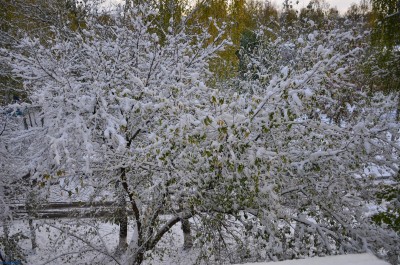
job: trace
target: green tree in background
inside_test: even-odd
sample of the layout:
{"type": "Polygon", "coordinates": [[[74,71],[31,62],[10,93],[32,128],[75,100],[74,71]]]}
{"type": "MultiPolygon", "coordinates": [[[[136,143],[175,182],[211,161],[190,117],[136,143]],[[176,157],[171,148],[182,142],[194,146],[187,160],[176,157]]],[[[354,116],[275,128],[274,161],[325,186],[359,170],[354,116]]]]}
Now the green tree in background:
{"type": "Polygon", "coordinates": [[[376,64],[374,68],[377,75],[373,77],[377,80],[374,83],[381,89],[388,91],[400,91],[400,2],[396,0],[371,0],[374,21],[372,23],[372,44],[379,52],[376,58],[376,64]]]}
{"type": "MultiPolygon", "coordinates": [[[[91,4],[83,3],[82,1],[68,0],[0,0],[0,48],[5,48],[9,49],[14,48],[20,39],[27,35],[37,38],[44,43],[53,37],[50,28],[55,27],[60,29],[67,28],[76,31],[85,28],[86,23],[85,21],[88,11],[96,1],[91,4]]],[[[3,105],[18,100],[23,100],[28,92],[20,83],[18,79],[13,78],[9,68],[6,63],[0,61],[0,104],[3,105]]]]}
{"type": "MultiPolygon", "coordinates": [[[[396,121],[400,123],[400,99],[399,95],[400,91],[400,1],[396,0],[371,0],[372,10],[370,17],[370,24],[372,28],[372,45],[371,49],[375,49],[375,55],[372,59],[371,76],[371,80],[375,88],[383,90],[388,93],[393,92],[397,93],[398,97],[397,102],[396,121]]],[[[400,232],[400,206],[399,202],[400,194],[400,170],[394,180],[391,184],[383,183],[379,184],[379,190],[377,194],[377,202],[385,206],[385,210],[376,214],[371,219],[384,227],[389,227],[397,232],[400,232]]]]}

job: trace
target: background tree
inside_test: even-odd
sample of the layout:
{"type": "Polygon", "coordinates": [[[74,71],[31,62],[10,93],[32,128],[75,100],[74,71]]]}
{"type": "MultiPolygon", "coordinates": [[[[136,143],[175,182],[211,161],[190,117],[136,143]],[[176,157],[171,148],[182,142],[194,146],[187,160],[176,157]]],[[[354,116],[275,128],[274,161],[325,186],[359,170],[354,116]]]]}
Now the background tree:
{"type": "MultiPolygon", "coordinates": [[[[51,27],[56,27],[61,30],[65,27],[74,30],[80,30],[85,27],[85,18],[88,12],[93,12],[99,1],[86,2],[71,0],[54,0],[48,1],[36,0],[22,1],[0,0],[0,25],[1,29],[0,36],[1,36],[0,47],[9,49],[14,47],[19,39],[28,34],[33,37],[39,38],[44,42],[52,37],[51,32],[51,27]]],[[[3,62],[1,62],[0,83],[0,95],[2,104],[10,103],[16,100],[26,99],[28,92],[22,88],[20,81],[14,78],[10,72],[10,68],[3,62]]]]}
{"type": "MultiPolygon", "coordinates": [[[[371,0],[372,8],[371,17],[374,19],[371,24],[372,30],[372,49],[374,49],[374,53],[369,63],[369,67],[373,89],[380,89],[386,92],[395,92],[398,96],[397,101],[397,109],[391,113],[395,117],[397,124],[400,120],[400,100],[399,96],[400,82],[400,52],[399,48],[400,42],[400,2],[396,1],[385,1],[371,0]]],[[[398,232],[399,230],[399,215],[400,211],[398,206],[398,200],[394,197],[398,197],[400,193],[399,188],[399,172],[392,178],[390,183],[380,183],[380,190],[377,191],[378,202],[386,206],[383,211],[373,216],[374,221],[383,226],[388,226],[398,232]]]]}
{"type": "Polygon", "coordinates": [[[397,91],[400,86],[399,74],[400,72],[399,67],[399,54],[398,47],[400,44],[400,15],[398,14],[399,8],[397,1],[380,1],[376,0],[372,1],[372,10],[374,15],[372,39],[372,44],[379,50],[373,62],[375,66],[373,69],[375,81],[374,84],[379,89],[389,90],[390,91],[395,90],[397,91]]]}

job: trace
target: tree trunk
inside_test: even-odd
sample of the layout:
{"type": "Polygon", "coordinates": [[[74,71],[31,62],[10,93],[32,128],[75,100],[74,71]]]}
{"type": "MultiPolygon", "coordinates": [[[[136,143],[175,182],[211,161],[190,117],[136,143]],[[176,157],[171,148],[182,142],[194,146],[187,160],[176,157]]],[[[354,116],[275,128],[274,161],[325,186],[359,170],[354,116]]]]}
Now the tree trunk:
{"type": "MultiPolygon", "coordinates": [[[[38,204],[37,194],[33,191],[30,191],[28,195],[25,206],[27,211],[29,220],[28,221],[30,231],[30,235],[32,247],[32,250],[35,250],[37,247],[36,235],[34,226],[33,225],[33,218],[36,216],[39,205],[38,204]]],[[[28,178],[31,177],[29,173],[24,177],[28,178]]],[[[31,188],[33,188],[32,185],[31,188]]]]}
{"type": "Polygon", "coordinates": [[[119,196],[118,214],[119,232],[119,242],[117,250],[118,253],[122,253],[126,250],[128,245],[127,243],[128,223],[128,219],[126,207],[127,205],[124,190],[122,189],[122,185],[118,187],[118,198],[119,196]]]}
{"type": "Polygon", "coordinates": [[[7,216],[3,221],[3,232],[5,241],[4,250],[4,256],[2,256],[2,258],[5,262],[6,261],[12,256],[11,249],[11,244],[9,244],[9,219],[7,216]]]}
{"type": "Polygon", "coordinates": [[[31,239],[32,249],[33,250],[35,251],[37,247],[36,236],[35,229],[33,225],[33,219],[31,218],[29,218],[29,226],[31,239]]]}
{"type": "Polygon", "coordinates": [[[397,102],[396,117],[396,121],[399,122],[400,120],[400,92],[398,95],[397,102]]]}
{"type": "Polygon", "coordinates": [[[136,257],[132,265],[141,265],[144,259],[144,254],[143,252],[139,252],[136,257]]]}
{"type": "Polygon", "coordinates": [[[190,224],[189,219],[182,219],[181,223],[182,225],[182,229],[184,238],[184,242],[183,247],[184,250],[192,248],[193,244],[193,237],[192,239],[190,224]]]}

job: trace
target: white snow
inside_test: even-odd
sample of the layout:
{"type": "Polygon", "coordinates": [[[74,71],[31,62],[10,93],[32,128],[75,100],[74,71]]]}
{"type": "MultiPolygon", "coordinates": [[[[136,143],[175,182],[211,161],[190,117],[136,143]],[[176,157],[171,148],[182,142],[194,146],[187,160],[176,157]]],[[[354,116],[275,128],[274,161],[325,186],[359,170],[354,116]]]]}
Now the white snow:
{"type": "Polygon", "coordinates": [[[283,78],[286,78],[287,77],[289,72],[289,68],[286,66],[281,69],[281,73],[283,76],[283,78]]]}
{"type": "Polygon", "coordinates": [[[243,265],[388,265],[389,263],[379,259],[373,255],[368,253],[363,254],[353,254],[332,256],[322,257],[318,257],[303,259],[282,261],[280,262],[255,263],[247,263],[243,265]]]}

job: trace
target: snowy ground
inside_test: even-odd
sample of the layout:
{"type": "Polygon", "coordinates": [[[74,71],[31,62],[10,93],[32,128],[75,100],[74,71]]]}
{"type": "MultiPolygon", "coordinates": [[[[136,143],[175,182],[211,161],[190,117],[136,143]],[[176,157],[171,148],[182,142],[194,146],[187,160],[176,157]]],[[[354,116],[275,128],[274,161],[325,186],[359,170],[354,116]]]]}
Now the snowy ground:
{"type": "MultiPolygon", "coordinates": [[[[31,245],[28,221],[14,220],[10,227],[10,235],[21,233],[26,238],[20,240],[19,245],[27,256],[24,264],[47,265],[72,264],[76,265],[99,264],[119,264],[106,256],[115,256],[115,250],[118,243],[118,232],[119,226],[109,222],[101,222],[84,218],[77,221],[65,218],[56,220],[36,220],[34,224],[36,228],[36,236],[38,247],[36,251],[31,251],[31,245]],[[107,255],[99,255],[100,252],[107,255]]],[[[181,231],[180,224],[176,224],[173,228],[160,242],[160,246],[156,249],[154,254],[151,258],[147,259],[144,265],[185,264],[185,265],[194,264],[199,252],[195,249],[188,251],[182,249],[183,243],[183,236],[181,231]]],[[[128,243],[132,237],[132,230],[128,229],[128,243]]],[[[3,236],[3,228],[0,223],[0,237],[3,236]]]]}
{"type": "Polygon", "coordinates": [[[258,263],[247,263],[242,265],[387,265],[390,263],[380,260],[371,254],[366,253],[364,254],[353,254],[333,256],[323,257],[307,258],[309,259],[291,260],[278,262],[258,263]]]}
{"type": "MultiPolygon", "coordinates": [[[[107,253],[109,256],[115,256],[115,251],[118,241],[118,226],[109,222],[99,222],[95,220],[85,219],[81,219],[78,226],[76,224],[77,220],[61,219],[54,221],[48,220],[44,221],[39,220],[35,221],[38,247],[37,252],[32,252],[29,238],[29,229],[26,221],[14,221],[11,227],[11,235],[19,232],[27,236],[19,244],[27,255],[26,264],[39,264],[43,265],[48,264],[52,265],[65,264],[119,264],[113,260],[107,257],[107,253]],[[99,255],[100,252],[106,255],[99,255]]],[[[183,241],[182,233],[179,225],[175,225],[170,233],[167,234],[160,243],[160,245],[153,256],[145,261],[145,265],[188,265],[196,263],[196,260],[199,255],[199,251],[195,248],[189,251],[182,249],[183,241]]],[[[389,265],[387,263],[370,254],[354,254],[347,255],[324,257],[318,257],[306,259],[277,262],[259,263],[247,263],[244,265],[389,265]]],[[[129,230],[128,237],[128,242],[132,236],[132,230],[129,230]]],[[[0,237],[2,236],[1,228],[0,237]]]]}

